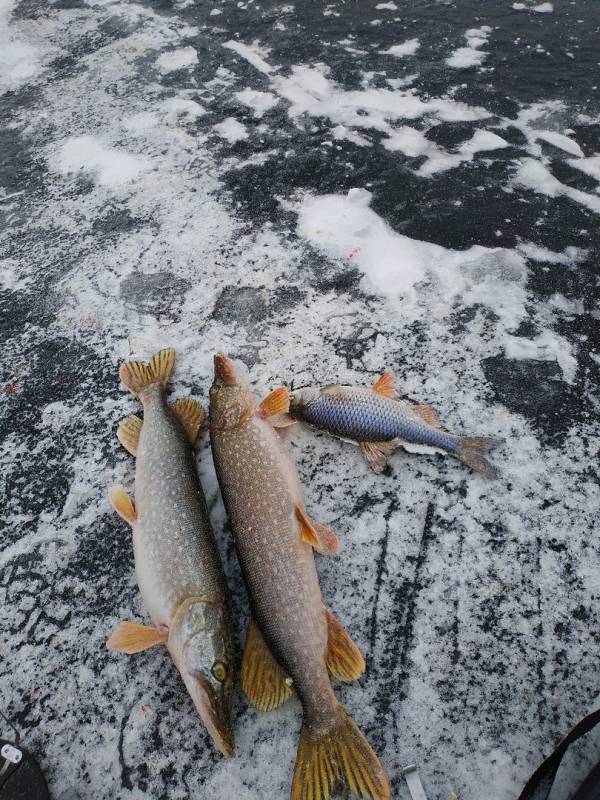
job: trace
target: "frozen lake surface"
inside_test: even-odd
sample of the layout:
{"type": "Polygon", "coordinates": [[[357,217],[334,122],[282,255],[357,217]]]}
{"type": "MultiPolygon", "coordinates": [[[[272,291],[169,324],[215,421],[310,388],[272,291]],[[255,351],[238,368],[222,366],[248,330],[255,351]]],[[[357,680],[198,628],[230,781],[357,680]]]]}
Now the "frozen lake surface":
{"type": "MultiPolygon", "coordinates": [[[[236,702],[237,758],[228,762],[213,750],[168,655],[155,649],[131,658],[108,653],[103,643],[120,619],[146,619],[135,582],[129,530],[107,505],[106,488],[117,481],[131,487],[135,464],[114,437],[118,421],[138,407],[118,383],[118,363],[173,345],[179,354],[172,396],[193,395],[206,404],[214,352],[220,348],[247,365],[251,382],[261,394],[280,384],[371,383],[386,368],[396,371],[401,396],[433,406],[448,430],[505,438],[494,458],[502,477],[488,483],[449,458],[395,453],[384,476],[371,474],[356,447],[296,427],[286,434],[305,487],[308,512],[334,528],[344,543],[339,558],[317,560],[324,598],[367,655],[367,672],[360,682],[337,691],[384,761],[396,798],[409,798],[400,768],[415,760],[430,800],[513,800],[536,765],[579,718],[597,706],[600,611],[598,424],[600,362],[598,279],[600,204],[600,9],[597,0],[421,2],[145,2],[5,0],[0,6],[0,293],[2,338],[0,419],[3,497],[0,599],[5,617],[0,646],[1,705],[23,729],[25,745],[38,754],[55,798],[91,800],[154,798],[287,799],[301,720],[297,700],[266,716],[249,708],[239,691],[236,702]]],[[[249,610],[205,439],[199,451],[200,470],[231,587],[239,640],[243,638],[249,610]]],[[[563,800],[598,757],[598,736],[568,758],[552,800],[563,800]]]]}

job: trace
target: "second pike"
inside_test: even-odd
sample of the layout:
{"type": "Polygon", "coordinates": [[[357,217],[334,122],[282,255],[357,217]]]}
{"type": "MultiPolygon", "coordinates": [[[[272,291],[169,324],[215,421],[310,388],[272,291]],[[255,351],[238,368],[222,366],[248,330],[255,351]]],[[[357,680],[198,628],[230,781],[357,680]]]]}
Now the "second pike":
{"type": "Polygon", "coordinates": [[[338,701],[331,686],[329,674],[343,680],[354,680],[364,672],[364,658],[343,627],[324,605],[315,568],[313,548],[328,554],[337,550],[337,537],[327,528],[310,521],[305,511],[298,476],[294,465],[270,419],[288,408],[287,390],[279,388],[260,404],[247,385],[238,379],[234,365],[225,355],[215,356],[215,379],[210,392],[211,443],[217,474],[249,596],[252,612],[242,660],[242,687],[255,706],[267,710],[282,704],[295,690],[301,702],[304,716],[292,786],[291,800],[327,800],[336,784],[340,784],[356,795],[373,800],[388,800],[390,791],[385,771],[366,739],[338,701]]]}
{"type": "Polygon", "coordinates": [[[410,452],[440,452],[453,456],[487,478],[497,478],[497,469],[486,459],[486,453],[498,445],[500,440],[489,437],[456,435],[443,430],[430,406],[413,404],[398,398],[396,391],[394,373],[387,371],[370,387],[359,387],[340,385],[330,385],[320,388],[307,387],[290,393],[289,414],[280,416],[274,424],[283,426],[303,421],[343,439],[358,443],[368,463],[375,472],[381,472],[394,449],[401,446],[410,452]]]}

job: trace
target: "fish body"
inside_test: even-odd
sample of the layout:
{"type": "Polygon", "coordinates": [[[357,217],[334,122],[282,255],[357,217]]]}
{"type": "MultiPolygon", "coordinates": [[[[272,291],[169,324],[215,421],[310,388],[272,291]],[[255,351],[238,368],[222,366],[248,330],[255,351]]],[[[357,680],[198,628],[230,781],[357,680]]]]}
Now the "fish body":
{"type": "Polygon", "coordinates": [[[388,398],[375,392],[371,388],[335,385],[309,391],[301,390],[290,394],[290,416],[313,425],[341,438],[345,438],[360,442],[378,442],[396,440],[442,449],[449,452],[459,449],[461,439],[427,423],[408,402],[388,398]]]}
{"type": "MultiPolygon", "coordinates": [[[[135,500],[127,516],[132,528],[136,576],[145,607],[153,623],[157,637],[162,631],[164,641],[207,728],[221,752],[232,755],[231,708],[233,681],[233,653],[226,584],[219,555],[210,524],[205,498],[198,479],[192,448],[202,421],[202,408],[192,400],[181,400],[169,407],[165,395],[166,384],[172,368],[173,351],[161,351],[147,366],[134,362],[122,366],[121,375],[125,383],[142,402],[144,409],[143,423],[136,417],[129,417],[119,425],[118,438],[136,457],[135,500]]],[[[133,652],[123,637],[144,636],[141,625],[124,623],[108,642],[112,649],[133,652]]],[[[120,514],[128,505],[121,489],[110,495],[120,514]]]]}
{"type": "Polygon", "coordinates": [[[412,404],[397,398],[393,373],[386,371],[372,387],[358,387],[339,385],[331,385],[321,388],[308,387],[291,393],[288,420],[280,420],[279,424],[288,424],[294,421],[303,421],[338,437],[359,444],[370,466],[377,472],[382,471],[391,452],[399,445],[412,452],[442,452],[457,458],[488,478],[496,477],[496,471],[483,454],[499,445],[499,440],[489,437],[476,437],[455,435],[442,429],[433,411],[429,406],[412,404]]]}
{"type": "Polygon", "coordinates": [[[211,389],[210,417],[213,458],[250,600],[252,620],[246,642],[242,667],[242,684],[250,698],[261,708],[272,708],[287,699],[294,687],[302,705],[304,717],[292,790],[292,800],[325,800],[338,780],[365,798],[389,798],[389,786],[382,766],[357,727],[340,705],[331,686],[329,671],[347,680],[357,677],[364,669],[363,657],[342,627],[324,606],[314,562],[313,548],[303,533],[303,502],[297,471],[271,422],[261,414],[257,398],[237,378],[233,365],[224,355],[215,356],[215,381],[211,389]],[[350,778],[344,764],[350,764],[350,778]],[[275,687],[269,696],[268,684],[275,687]],[[355,778],[351,771],[358,764],[355,778]]]}

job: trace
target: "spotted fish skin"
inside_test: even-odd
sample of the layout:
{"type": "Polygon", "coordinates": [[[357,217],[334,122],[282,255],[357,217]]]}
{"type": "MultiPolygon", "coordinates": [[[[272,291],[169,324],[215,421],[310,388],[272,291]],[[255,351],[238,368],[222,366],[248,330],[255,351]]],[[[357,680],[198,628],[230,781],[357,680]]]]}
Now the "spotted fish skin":
{"type": "Polygon", "coordinates": [[[117,435],[122,444],[136,457],[135,503],[120,488],[110,494],[114,508],[131,524],[136,575],[140,592],[154,628],[126,621],[118,627],[107,643],[110,649],[132,654],[155,644],[165,644],[213,741],[224,755],[232,756],[234,747],[231,719],[234,678],[234,655],[227,587],[218,551],[210,523],[206,501],[199,481],[192,447],[202,424],[203,412],[199,404],[189,398],[170,405],[166,399],[167,384],[174,364],[174,351],[168,349],[156,354],[148,364],[129,362],[121,366],[120,375],[126,386],[143,405],[145,418],[129,417],[121,422],[117,435]]]}
{"type": "Polygon", "coordinates": [[[170,410],[163,392],[156,385],[143,394],[144,420],[140,435],[136,465],[135,488],[137,523],[132,530],[137,581],[147,610],[156,625],[168,625],[182,602],[189,597],[207,596],[227,606],[227,592],[219,556],[209,520],[205,497],[199,483],[191,447],[180,423],[170,410]]]}
{"type": "Polygon", "coordinates": [[[351,439],[358,442],[385,442],[397,439],[416,444],[423,444],[448,451],[459,450],[462,439],[426,423],[411,407],[409,403],[379,395],[370,388],[335,385],[319,389],[299,390],[290,394],[290,416],[313,425],[341,438],[351,439]]]}
{"type": "MultiPolygon", "coordinates": [[[[360,730],[344,710],[334,694],[327,669],[336,675],[332,660],[333,651],[351,653],[361,668],[345,680],[353,680],[364,671],[364,659],[345,631],[324,607],[314,562],[313,547],[303,538],[297,510],[303,501],[296,468],[272,424],[261,412],[261,406],[247,385],[238,381],[234,365],[224,354],[215,357],[215,379],[210,391],[210,424],[213,459],[248,592],[253,617],[244,652],[244,662],[254,626],[258,626],[263,660],[272,663],[267,672],[249,671],[254,677],[267,675],[262,684],[275,680],[293,686],[302,704],[303,720],[290,800],[328,800],[338,782],[366,800],[389,800],[390,788],[385,771],[360,730]]],[[[280,692],[271,708],[286,700],[292,690],[280,692]]]]}

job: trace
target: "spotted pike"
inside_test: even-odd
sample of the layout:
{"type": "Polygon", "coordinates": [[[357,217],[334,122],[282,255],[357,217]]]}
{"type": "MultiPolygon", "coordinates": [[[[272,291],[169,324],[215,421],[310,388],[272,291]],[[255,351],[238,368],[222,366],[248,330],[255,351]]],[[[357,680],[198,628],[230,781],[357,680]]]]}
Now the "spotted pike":
{"type": "Polygon", "coordinates": [[[203,422],[203,410],[197,402],[188,398],[168,405],[165,398],[166,389],[174,364],[174,350],[168,349],[157,353],[147,365],[140,362],[123,363],[119,375],[131,393],[141,401],[144,409],[144,423],[136,416],[129,416],[120,423],[117,435],[124,447],[136,457],[135,502],[120,488],[114,488],[108,493],[113,507],[132,526],[136,576],[146,609],[153,622],[152,627],[133,622],[122,622],[107,642],[109,649],[132,654],[157,644],[165,644],[215,745],[227,756],[233,756],[234,744],[231,722],[233,679],[233,653],[226,585],[218,552],[211,528],[205,499],[198,478],[192,450],[203,422]]]}
{"type": "Polygon", "coordinates": [[[494,438],[454,435],[443,430],[430,406],[412,404],[398,398],[395,387],[395,378],[393,372],[384,372],[372,387],[360,387],[332,385],[321,388],[304,388],[290,393],[289,415],[281,415],[274,424],[282,426],[298,421],[303,421],[338,437],[358,443],[368,463],[375,472],[380,473],[385,466],[388,457],[395,448],[402,446],[410,452],[444,452],[460,460],[487,478],[497,478],[497,472],[483,454],[499,445],[499,440],[494,438]]]}
{"type": "Polygon", "coordinates": [[[210,426],[213,457],[251,604],[252,615],[243,652],[241,682],[249,700],[261,710],[273,709],[288,699],[294,688],[301,702],[304,716],[291,792],[291,800],[326,800],[337,783],[368,800],[388,800],[390,791],[385,771],[366,739],[335,697],[328,674],[345,681],[357,679],[365,669],[363,656],[340,624],[323,603],[314,562],[313,548],[325,553],[337,552],[337,536],[327,528],[311,521],[305,511],[297,471],[269,419],[288,409],[287,389],[277,389],[260,404],[247,385],[238,380],[234,365],[225,355],[215,355],[215,377],[210,393],[210,426]]]}

